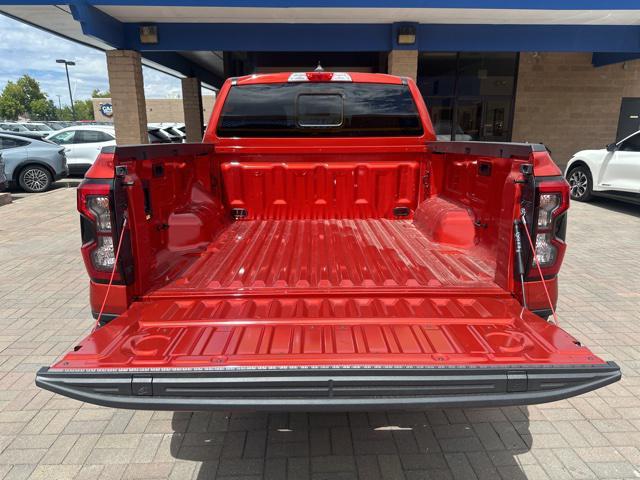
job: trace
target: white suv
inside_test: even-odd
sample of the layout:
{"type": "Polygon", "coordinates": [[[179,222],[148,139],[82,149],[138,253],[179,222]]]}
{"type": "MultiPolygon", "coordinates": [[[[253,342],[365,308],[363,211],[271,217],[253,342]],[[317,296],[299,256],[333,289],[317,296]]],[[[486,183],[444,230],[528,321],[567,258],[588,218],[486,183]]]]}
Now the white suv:
{"type": "Polygon", "coordinates": [[[94,125],[80,126],[76,125],[59,130],[48,135],[47,139],[65,147],[65,152],[67,159],[70,174],[84,174],[92,165],[103,147],[116,144],[114,126],[94,125]]]}
{"type": "Polygon", "coordinates": [[[584,150],[575,154],[568,163],[565,174],[571,188],[571,199],[579,201],[588,201],[594,196],[603,196],[634,203],[640,203],[640,130],[618,142],[607,145],[604,149],[596,150],[584,150]]]}

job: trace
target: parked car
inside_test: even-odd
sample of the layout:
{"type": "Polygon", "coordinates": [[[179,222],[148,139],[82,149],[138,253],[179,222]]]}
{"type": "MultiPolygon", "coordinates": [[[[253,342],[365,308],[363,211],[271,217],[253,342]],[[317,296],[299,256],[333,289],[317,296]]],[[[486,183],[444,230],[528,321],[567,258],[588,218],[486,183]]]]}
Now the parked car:
{"type": "Polygon", "coordinates": [[[42,132],[24,131],[17,131],[19,132],[11,131],[7,131],[0,129],[0,133],[5,133],[9,134],[37,140],[53,143],[54,142],[49,142],[46,138],[42,136],[42,132]]]}
{"type": "Polygon", "coordinates": [[[168,134],[166,131],[159,127],[150,126],[148,129],[148,135],[149,143],[153,144],[160,143],[174,143],[175,139],[173,135],[168,134]]]}
{"type": "Polygon", "coordinates": [[[5,171],[5,165],[4,160],[2,157],[2,152],[0,149],[0,192],[2,192],[7,189],[8,185],[8,182],[7,177],[5,171]]]}
{"type": "Polygon", "coordinates": [[[14,124],[4,122],[6,123],[0,123],[0,133],[8,133],[12,135],[18,135],[22,137],[31,138],[38,140],[45,140],[46,132],[35,132],[20,124],[14,124]]]}
{"type": "Polygon", "coordinates": [[[175,135],[180,138],[182,142],[186,141],[186,129],[184,125],[185,124],[177,124],[177,123],[167,127],[167,130],[175,135]]]}
{"type": "Polygon", "coordinates": [[[115,131],[113,126],[84,125],[80,126],[76,125],[59,130],[50,134],[47,139],[57,144],[65,147],[65,151],[69,167],[70,174],[75,175],[83,175],[91,167],[102,148],[106,146],[115,145],[115,131]]]}
{"type": "Polygon", "coordinates": [[[571,199],[586,202],[597,196],[608,197],[627,202],[640,204],[640,130],[616,143],[608,144],[605,148],[596,150],[584,150],[576,153],[569,162],[565,171],[565,175],[570,185],[571,199]]]}
{"type": "Polygon", "coordinates": [[[26,132],[30,131],[23,123],[15,122],[0,122],[0,129],[7,132],[26,132]]]}
{"type": "Polygon", "coordinates": [[[65,128],[73,125],[73,122],[69,121],[48,121],[46,122],[45,122],[52,130],[57,131],[63,128],[65,128]]]}
{"type": "Polygon", "coordinates": [[[22,136],[29,138],[39,139],[43,139],[50,132],[44,131],[37,131],[27,128],[26,123],[12,122],[0,122],[0,132],[5,132],[22,136]]]}
{"type": "Polygon", "coordinates": [[[0,133],[0,151],[5,164],[5,172],[9,183],[18,185],[27,192],[43,192],[49,189],[52,183],[68,175],[67,160],[64,153],[64,148],[51,143],[10,134],[0,133]]]}
{"type": "Polygon", "coordinates": [[[90,303],[100,325],[58,362],[37,372],[36,385],[75,399],[105,406],[159,410],[333,410],[492,406],[549,402],[588,392],[621,379],[618,365],[603,360],[548,318],[557,300],[558,273],[564,257],[569,187],[543,145],[535,144],[437,141],[423,98],[413,80],[382,74],[317,72],[267,74],[228,79],[222,87],[203,144],[137,145],[105,149],[77,191],[82,230],[82,254],[90,279],[90,303]]]}
{"type": "Polygon", "coordinates": [[[184,124],[170,123],[152,123],[148,125],[150,130],[152,129],[155,130],[159,129],[167,135],[173,143],[180,143],[184,142],[186,137],[186,133],[180,130],[180,126],[184,126],[184,124]]]}
{"type": "Polygon", "coordinates": [[[45,123],[41,122],[26,122],[22,124],[29,130],[35,132],[44,132],[47,134],[55,130],[53,129],[45,123]]]}

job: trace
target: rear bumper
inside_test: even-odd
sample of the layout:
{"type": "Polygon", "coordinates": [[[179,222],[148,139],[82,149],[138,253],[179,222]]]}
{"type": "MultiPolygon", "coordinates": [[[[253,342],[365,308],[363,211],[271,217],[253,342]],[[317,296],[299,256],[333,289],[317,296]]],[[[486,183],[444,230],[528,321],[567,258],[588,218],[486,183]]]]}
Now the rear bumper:
{"type": "Polygon", "coordinates": [[[308,411],[337,410],[347,411],[383,408],[467,407],[517,405],[549,402],[581,394],[618,381],[621,377],[620,369],[614,362],[596,365],[528,366],[408,367],[288,367],[263,369],[247,368],[140,370],[71,371],[42,368],[35,377],[37,386],[71,398],[99,405],[119,408],[165,410],[236,410],[243,409],[277,411],[303,410],[308,411]]]}
{"type": "Polygon", "coordinates": [[[69,164],[68,165],[68,175],[84,175],[89,169],[89,168],[93,165],[89,163],[85,164],[71,163],[69,164]]]}
{"type": "Polygon", "coordinates": [[[55,173],[54,177],[54,181],[57,181],[62,179],[68,177],[69,173],[69,169],[68,168],[64,168],[66,169],[56,172],[55,173]]]}

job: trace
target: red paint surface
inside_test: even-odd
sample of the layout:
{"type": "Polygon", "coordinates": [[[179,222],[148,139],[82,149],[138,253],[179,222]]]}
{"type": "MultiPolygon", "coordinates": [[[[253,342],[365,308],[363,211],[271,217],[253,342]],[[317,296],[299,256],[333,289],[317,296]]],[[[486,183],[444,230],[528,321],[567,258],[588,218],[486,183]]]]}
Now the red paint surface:
{"type": "Polygon", "coordinates": [[[96,179],[102,179],[113,178],[114,174],[114,153],[100,153],[96,159],[94,163],[85,174],[85,178],[96,179]]]}
{"type": "MultiPolygon", "coordinates": [[[[423,98],[415,83],[412,79],[407,79],[407,84],[413,96],[423,124],[424,134],[419,137],[372,137],[350,138],[332,138],[322,137],[281,139],[283,138],[217,138],[216,130],[221,111],[232,84],[231,78],[223,84],[217,95],[211,118],[208,124],[204,137],[205,142],[215,143],[217,151],[222,152],[225,148],[246,153],[254,151],[270,152],[287,151],[294,153],[330,152],[335,153],[345,153],[364,148],[370,151],[382,151],[399,147],[409,150],[417,148],[425,151],[425,141],[435,140],[436,136],[423,98]]],[[[259,83],[279,83],[286,82],[289,77],[290,73],[279,73],[275,74],[250,75],[234,79],[238,85],[245,85],[259,83]]],[[[378,83],[401,84],[403,80],[399,77],[384,74],[350,73],[354,82],[367,83],[378,83]]]]}
{"type": "MultiPolygon", "coordinates": [[[[429,154],[424,142],[435,138],[428,114],[414,82],[408,80],[424,124],[424,136],[413,138],[335,138],[259,139],[216,138],[215,126],[231,82],[222,87],[204,140],[215,147],[197,153],[192,146],[144,147],[114,160],[102,155],[98,174],[112,177],[113,164],[127,166],[126,191],[135,282],[118,292],[118,300],[136,298],[124,315],[87,337],[76,352],[69,353],[56,368],[183,367],[249,365],[411,365],[578,364],[603,362],[563,331],[520,307],[513,268],[513,222],[519,212],[520,190],[513,181],[520,179],[519,165],[530,162],[538,176],[557,175],[547,153],[509,159],[456,154],[429,154]],[[392,209],[399,206],[409,207],[409,217],[396,218],[392,209]],[[231,208],[247,209],[245,219],[232,220],[231,208]],[[490,175],[482,174],[479,166],[489,167],[490,175]]],[[[289,74],[243,77],[237,84],[285,81],[289,74]]],[[[354,81],[399,83],[401,79],[384,75],[353,74],[354,81]]],[[[542,290],[539,281],[527,284],[529,301],[537,305],[542,290]]],[[[94,285],[91,292],[99,296],[100,288],[94,285]]]]}
{"type": "MultiPolygon", "coordinates": [[[[125,312],[131,300],[128,298],[126,286],[113,284],[109,291],[103,314],[121,314],[125,312]]],[[[106,294],[107,288],[107,284],[90,281],[90,285],[89,289],[90,295],[90,303],[92,312],[99,312],[106,294]]]]}
{"type": "MultiPolygon", "coordinates": [[[[266,83],[286,83],[291,75],[291,72],[279,72],[275,73],[255,75],[248,75],[235,78],[237,85],[263,84],[266,83]]],[[[398,76],[374,73],[348,72],[349,75],[354,83],[372,83],[393,84],[398,85],[402,83],[402,79],[398,76]]],[[[322,72],[326,76],[323,80],[330,83],[331,78],[328,74],[332,72],[322,72]]]]}
{"type": "Polygon", "coordinates": [[[258,155],[236,154],[221,154],[220,157],[226,204],[232,208],[246,208],[250,219],[259,218],[285,219],[290,218],[393,218],[393,207],[407,207],[415,211],[418,201],[420,166],[425,154],[395,153],[377,153],[365,154],[357,153],[336,158],[336,155],[318,154],[311,156],[314,161],[300,161],[300,154],[268,154],[258,155]]]}
{"type": "Polygon", "coordinates": [[[165,286],[151,292],[150,296],[169,295],[179,298],[183,295],[229,295],[245,297],[255,293],[262,295],[276,295],[285,288],[288,296],[299,290],[327,295],[339,294],[345,289],[367,289],[367,294],[373,297],[393,288],[411,289],[451,287],[499,289],[493,282],[494,273],[492,265],[464,250],[434,242],[409,220],[368,219],[364,220],[273,220],[239,221],[231,224],[186,271],[165,286]]]}
{"type": "MultiPolygon", "coordinates": [[[[547,310],[550,308],[548,300],[545,294],[544,289],[540,280],[535,281],[525,281],[525,290],[527,305],[530,310],[547,310]]],[[[556,308],[558,297],[558,277],[554,277],[545,281],[549,292],[554,309],[556,308]]],[[[517,297],[521,302],[521,291],[517,293],[517,297]]]]}
{"type": "Polygon", "coordinates": [[[429,365],[570,364],[603,363],[586,348],[576,345],[572,337],[557,327],[522,309],[516,300],[508,298],[396,298],[375,299],[354,297],[347,299],[283,299],[271,298],[247,300],[166,300],[134,304],[128,313],[83,340],[77,350],[69,354],[53,368],[161,368],[221,366],[343,365],[429,365]]]}

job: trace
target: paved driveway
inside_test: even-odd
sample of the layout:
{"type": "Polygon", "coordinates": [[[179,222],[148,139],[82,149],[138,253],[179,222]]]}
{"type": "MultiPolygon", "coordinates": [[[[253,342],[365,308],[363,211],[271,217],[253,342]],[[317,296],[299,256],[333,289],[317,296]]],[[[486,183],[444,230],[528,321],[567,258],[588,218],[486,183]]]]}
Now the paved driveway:
{"type": "MultiPolygon", "coordinates": [[[[79,177],[68,177],[53,183],[51,186],[51,190],[62,189],[66,188],[75,187],[83,180],[79,177]]],[[[13,201],[18,201],[38,194],[24,192],[20,187],[16,185],[9,189],[8,188],[8,192],[11,193],[13,201]]]]}
{"type": "Polygon", "coordinates": [[[83,337],[92,323],[87,305],[87,280],[78,250],[80,239],[74,189],[61,189],[40,195],[33,195],[0,209],[0,478],[177,478],[244,478],[337,479],[518,478],[640,478],[640,227],[640,208],[600,201],[589,205],[573,204],[568,235],[571,244],[562,274],[560,317],[563,326],[605,358],[615,360],[623,367],[624,381],[607,388],[566,401],[534,407],[441,410],[344,414],[279,414],[181,413],[114,410],[83,404],[34,388],[34,373],[39,366],[49,364],[83,337]]]}

